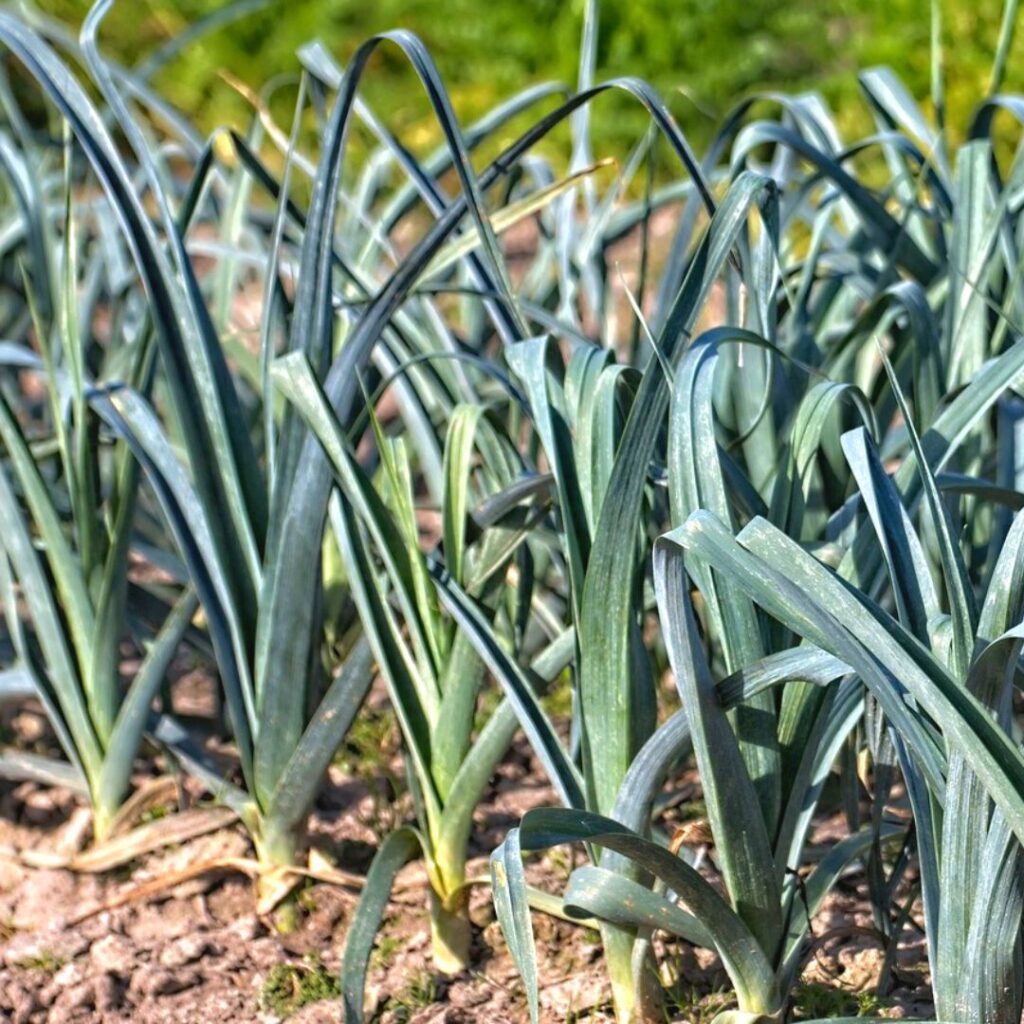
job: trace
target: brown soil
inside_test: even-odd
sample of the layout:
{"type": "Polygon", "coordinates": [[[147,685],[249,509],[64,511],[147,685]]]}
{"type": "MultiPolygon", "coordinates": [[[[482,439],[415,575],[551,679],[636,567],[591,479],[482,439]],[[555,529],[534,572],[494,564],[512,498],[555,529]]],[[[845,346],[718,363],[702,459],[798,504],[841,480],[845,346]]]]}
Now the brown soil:
{"type": "MultiPolygon", "coordinates": [[[[0,1021],[27,1024],[82,1022],[165,1024],[229,1020],[242,1024],[280,1020],[266,1001],[268,984],[285,964],[336,979],[354,894],[320,882],[303,888],[296,899],[297,926],[287,935],[256,914],[253,882],[237,872],[220,869],[116,907],[112,905],[141,884],[218,857],[251,857],[248,838],[237,823],[99,875],[38,866],[42,855],[71,857],[90,842],[90,811],[67,791],[0,781],[0,1021]]],[[[528,1020],[522,986],[494,918],[487,887],[473,889],[470,914],[476,926],[471,970],[451,979],[432,970],[425,870],[415,862],[400,873],[368,977],[367,1018],[386,1024],[520,1023],[528,1020]]],[[[863,871],[843,878],[813,925],[814,942],[803,976],[794,1019],[870,1011],[896,1017],[927,1017],[931,1007],[919,907],[901,938],[884,1001],[875,1000],[885,953],[874,929],[863,871]]],[[[346,872],[364,873],[383,835],[411,817],[395,727],[381,687],[374,687],[356,737],[345,741],[309,822],[310,843],[346,872]]],[[[601,1024],[612,1020],[598,934],[586,928],[534,914],[544,1024],[601,1024]]],[[[529,808],[557,803],[537,762],[520,739],[501,765],[476,815],[469,877],[486,876],[486,856],[529,808]]],[[[658,940],[659,962],[672,970],[673,993],[666,1020],[706,1023],[728,1004],[728,981],[714,955],[679,942],[658,940]]],[[[196,723],[212,721],[216,684],[199,658],[183,654],[174,665],[174,711],[196,723]]],[[[666,829],[689,824],[686,843],[700,844],[701,786],[690,769],[672,782],[666,829]]],[[[3,736],[39,753],[56,753],[42,710],[30,707],[0,715],[3,736]]],[[[562,848],[527,864],[530,882],[551,892],[560,892],[583,851],[562,848]]],[[[299,1024],[341,1020],[340,998],[309,1003],[287,1018],[299,1024]]],[[[139,758],[136,782],[151,785],[167,767],[153,755],[139,758]]],[[[814,838],[824,848],[844,832],[842,819],[821,817],[814,838]]],[[[183,799],[194,806],[204,795],[186,782],[183,799]]],[[[230,747],[213,741],[207,746],[230,763],[230,747]]],[[[172,811],[164,800],[149,813],[172,811]]]]}
{"type": "MultiPolygon", "coordinates": [[[[25,851],[75,852],[88,838],[89,814],[70,794],[25,783],[0,788],[0,1012],[15,1024],[31,1022],[267,1022],[279,1020],[262,999],[268,977],[282,963],[312,970],[310,956],[335,976],[353,897],[337,887],[313,883],[298,898],[298,927],[284,935],[254,913],[253,883],[241,875],[224,872],[205,875],[149,898],[73,921],[86,910],[100,907],[146,879],[218,856],[247,856],[248,842],[239,826],[226,828],[101,876],[25,866],[25,851]]],[[[522,989],[496,924],[486,888],[475,889],[470,910],[476,926],[473,968],[455,979],[432,972],[423,867],[413,862],[401,873],[369,975],[368,1005],[383,1024],[486,1021],[490,1024],[526,1021],[522,989]]],[[[841,992],[872,992],[878,981],[884,953],[874,934],[862,873],[845,878],[813,926],[817,940],[803,977],[807,1010],[841,992]]],[[[544,1021],[611,1021],[599,942],[594,932],[538,915],[534,915],[541,970],[541,1004],[544,1021]]],[[[389,800],[382,779],[349,777],[334,768],[311,822],[313,842],[349,871],[364,871],[381,834],[409,812],[404,799],[389,800]]],[[[471,875],[486,872],[485,854],[528,807],[555,802],[533,758],[518,745],[501,769],[479,814],[471,875]]],[[[727,1004],[725,977],[713,955],[674,943],[661,946],[662,960],[677,969],[680,1000],[670,1011],[672,1019],[706,1021],[727,1004]]],[[[930,1009],[922,935],[910,928],[901,943],[885,1013],[895,1016],[919,1016],[930,1009]]],[[[529,866],[530,881],[556,892],[581,854],[559,851],[529,866]]],[[[340,1020],[339,998],[308,1004],[288,1019],[308,1024],[340,1020]]],[[[700,790],[690,774],[672,787],[690,800],[700,790]]],[[[823,820],[817,837],[826,842],[839,824],[823,820]]],[[[21,713],[21,729],[40,729],[36,717],[21,713]]],[[[829,1014],[842,1005],[828,1001],[829,1014]]]]}

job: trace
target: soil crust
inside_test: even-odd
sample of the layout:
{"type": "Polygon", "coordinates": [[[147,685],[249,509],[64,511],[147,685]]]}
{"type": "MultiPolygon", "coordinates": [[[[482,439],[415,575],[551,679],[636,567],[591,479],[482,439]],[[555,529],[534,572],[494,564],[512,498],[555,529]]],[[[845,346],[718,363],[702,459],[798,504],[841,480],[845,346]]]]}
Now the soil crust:
{"type": "MultiPolygon", "coordinates": [[[[252,880],[234,871],[213,871],[115,907],[140,884],[212,859],[252,855],[242,828],[233,824],[100,875],[38,865],[45,856],[72,855],[89,841],[89,812],[72,794],[27,783],[3,784],[0,796],[0,1018],[16,1023],[85,1021],[160,1024],[229,1020],[236,1022],[337,1022],[342,1014],[336,981],[340,955],[355,896],[337,886],[315,883],[303,888],[295,899],[296,927],[283,935],[270,919],[257,917],[252,880]]],[[[399,876],[368,974],[367,1009],[382,1024],[526,1021],[527,1017],[521,984],[498,929],[485,886],[474,888],[470,912],[475,926],[472,969],[455,978],[432,971],[424,868],[412,862],[399,876]]],[[[919,1017],[931,1010],[923,940],[912,913],[894,960],[885,998],[875,995],[884,966],[884,949],[872,919],[863,871],[846,876],[812,924],[815,938],[797,993],[796,1017],[865,1012],[896,1017],[919,1017]]],[[[382,762],[361,777],[340,757],[316,806],[310,829],[312,843],[345,871],[364,872],[382,835],[410,813],[406,798],[394,792],[400,773],[392,738],[382,740],[382,762]]],[[[593,930],[535,914],[543,1020],[550,1022],[611,1020],[598,935],[593,930]]],[[[556,802],[526,746],[518,743],[496,775],[477,816],[470,876],[486,875],[486,855],[528,808],[556,802]]],[[[678,943],[661,945],[662,961],[677,971],[667,1019],[707,1021],[728,1004],[728,982],[713,955],[678,943]]],[[[557,893],[583,853],[561,849],[527,867],[531,882],[557,893]]],[[[682,824],[700,797],[695,776],[691,771],[671,784],[678,798],[669,814],[682,824]]],[[[827,843],[840,833],[842,821],[825,819],[816,824],[815,843],[827,843]]],[[[24,712],[15,731],[28,733],[40,723],[24,712]]],[[[140,781],[157,773],[159,764],[140,762],[140,781]]],[[[186,802],[200,797],[185,790],[186,802]]]]}

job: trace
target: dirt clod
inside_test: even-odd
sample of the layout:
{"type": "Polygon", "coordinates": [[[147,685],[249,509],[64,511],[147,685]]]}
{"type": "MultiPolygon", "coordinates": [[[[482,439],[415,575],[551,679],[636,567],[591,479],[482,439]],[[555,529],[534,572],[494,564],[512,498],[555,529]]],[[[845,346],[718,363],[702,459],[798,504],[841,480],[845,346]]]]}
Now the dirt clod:
{"type": "Polygon", "coordinates": [[[100,972],[125,977],[130,975],[135,963],[136,951],[131,942],[124,936],[113,934],[104,937],[95,942],[90,949],[89,956],[94,967],[100,972]]]}
{"type": "Polygon", "coordinates": [[[161,967],[149,966],[136,971],[132,979],[132,989],[143,996],[156,997],[178,993],[194,987],[200,983],[202,978],[199,972],[194,969],[172,971],[161,967]]]}
{"type": "Polygon", "coordinates": [[[185,935],[166,946],[159,954],[159,965],[171,970],[175,970],[193,963],[209,953],[216,953],[215,949],[205,935],[185,935]]]}
{"type": "Polygon", "coordinates": [[[119,1008],[122,1002],[124,988],[121,983],[111,975],[105,974],[98,977],[94,980],[95,1003],[98,1012],[111,1012],[119,1008]]]}

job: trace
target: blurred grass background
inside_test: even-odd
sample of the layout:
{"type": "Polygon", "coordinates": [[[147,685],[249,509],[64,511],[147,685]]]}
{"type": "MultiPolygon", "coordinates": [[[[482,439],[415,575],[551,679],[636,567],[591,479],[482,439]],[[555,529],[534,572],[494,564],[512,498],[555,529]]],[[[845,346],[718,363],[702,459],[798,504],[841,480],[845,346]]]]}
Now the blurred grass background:
{"type": "MultiPolygon", "coordinates": [[[[879,63],[893,65],[916,97],[926,97],[929,89],[929,4],[924,0],[607,0],[601,5],[598,78],[627,73],[643,77],[657,87],[699,150],[707,140],[714,121],[743,96],[760,89],[819,90],[837,113],[840,125],[852,131],[869,126],[858,92],[856,70],[879,63]]],[[[574,83],[583,0],[270,0],[266,7],[195,42],[155,78],[160,90],[205,130],[227,123],[242,129],[249,121],[249,108],[219,75],[224,69],[257,89],[273,76],[298,69],[295,50],[303,43],[318,38],[343,62],[370,33],[401,26],[421,36],[435,57],[463,124],[531,82],[549,80],[574,83]]],[[[971,110],[985,94],[1002,12],[1002,0],[947,0],[942,6],[949,130],[961,136],[971,110]]],[[[105,23],[103,38],[107,52],[130,66],[200,17],[222,6],[223,0],[119,0],[105,23]]],[[[393,46],[376,58],[363,95],[414,150],[437,139],[427,103],[403,59],[393,46]]],[[[621,149],[637,139],[647,123],[643,110],[625,98],[600,99],[593,118],[596,149],[621,149]]],[[[37,0],[39,8],[77,28],[89,6],[89,0],[37,0]]],[[[1008,66],[1006,91],[1024,90],[1024,33],[1019,33],[1008,66]]]]}

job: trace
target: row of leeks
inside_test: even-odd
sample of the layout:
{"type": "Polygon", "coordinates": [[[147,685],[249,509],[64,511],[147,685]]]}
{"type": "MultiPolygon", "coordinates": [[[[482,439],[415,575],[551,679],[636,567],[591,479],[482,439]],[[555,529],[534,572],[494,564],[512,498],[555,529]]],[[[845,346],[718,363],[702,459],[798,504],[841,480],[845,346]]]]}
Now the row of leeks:
{"type": "MultiPolygon", "coordinates": [[[[599,923],[617,1017],[661,1019],[657,930],[717,951],[735,989],[734,1020],[781,1020],[803,962],[809,921],[843,873],[864,864],[878,930],[893,951],[913,905],[896,894],[919,890],[940,1021],[1019,1020],[1021,1005],[1019,841],[1024,783],[1011,702],[1019,646],[1020,482],[1021,166],[994,127],[1024,112],[1020,99],[992,92],[955,152],[886,69],[860,76],[876,131],[848,147],[820,98],[764,95],[738,106],[699,160],[658,96],[637,78],[595,84],[597,9],[587,4],[577,91],[534,86],[463,131],[423,44],[401,30],[367,42],[342,70],[321,46],[306,47],[290,132],[273,121],[273,89],[258,97],[250,134],[198,140],[139,76],[105,61],[97,39],[110,0],[99,0],[76,43],[50,24],[0,12],[0,39],[38,86],[67,138],[56,150],[21,118],[11,88],[0,90],[12,132],[0,134],[0,165],[16,207],[2,249],[5,390],[0,398],[2,585],[15,671],[0,676],[14,700],[30,691],[43,701],[68,763],[8,751],[0,771],[78,786],[93,803],[96,841],[121,828],[135,759],[144,741],[166,751],[238,817],[253,837],[266,907],[294,882],[317,789],[376,676],[385,685],[402,739],[414,820],[385,839],[366,879],[343,959],[347,1019],[360,1020],[367,963],[396,871],[413,855],[424,856],[436,966],[454,974],[471,963],[468,860],[475,810],[517,733],[523,733],[563,806],[530,812],[493,855],[491,880],[499,916],[536,1017],[538,964],[529,907],[599,923]],[[373,52],[395,46],[417,73],[445,142],[420,160],[379,121],[359,92],[373,52]],[[167,668],[183,641],[215,664],[237,768],[226,774],[175,715],[167,668]],[[700,776],[720,887],[661,834],[659,793],[691,756],[700,776]],[[591,153],[588,124],[616,94],[648,110],[652,128],[615,167],[591,153]],[[583,842],[589,857],[559,897],[527,886],[522,851],[583,842]],[[849,832],[823,853],[810,843],[813,818],[837,763],[849,832]],[[536,147],[567,123],[573,152],[563,174],[536,147]],[[573,709],[567,735],[541,698],[570,677],[573,709]],[[500,239],[513,228],[531,229],[528,268],[514,267],[500,239]],[[240,331],[234,306],[254,287],[261,299],[257,326],[240,331]],[[372,157],[353,168],[346,141],[357,130],[376,141],[372,157]],[[144,654],[128,686],[118,676],[124,639],[144,654]],[[130,571],[136,555],[165,570],[171,583],[151,584],[130,571]],[[871,764],[870,812],[860,820],[858,762],[871,764]],[[42,403],[16,387],[29,376],[44,383],[42,403]],[[636,240],[639,252],[627,279],[620,248],[636,240]],[[69,57],[89,70],[89,91],[69,69],[69,57]],[[672,224],[668,246],[655,247],[656,226],[672,224]],[[32,177],[30,160],[59,173],[32,177]]],[[[1009,6],[994,84],[1002,80],[1015,17],[1009,6]]]]}

